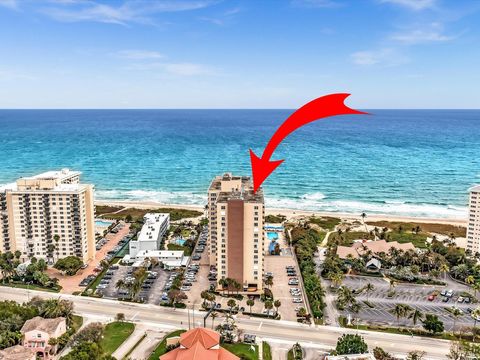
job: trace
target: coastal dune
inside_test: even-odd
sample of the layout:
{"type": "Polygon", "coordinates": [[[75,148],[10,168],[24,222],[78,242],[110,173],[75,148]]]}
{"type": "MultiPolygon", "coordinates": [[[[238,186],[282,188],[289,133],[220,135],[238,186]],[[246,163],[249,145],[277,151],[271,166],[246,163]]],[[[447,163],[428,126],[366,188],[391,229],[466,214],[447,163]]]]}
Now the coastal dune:
{"type": "MultiPolygon", "coordinates": [[[[204,207],[199,205],[185,204],[164,204],[152,201],[141,201],[113,200],[95,200],[96,205],[125,207],[127,208],[150,209],[166,208],[185,209],[204,211],[204,207]]],[[[371,214],[367,213],[366,221],[387,221],[406,222],[429,223],[448,224],[466,227],[467,223],[466,219],[446,218],[413,217],[384,214],[371,214]]],[[[287,219],[292,219],[303,216],[324,216],[335,217],[347,220],[361,219],[360,214],[345,213],[337,212],[324,212],[278,208],[266,208],[266,215],[275,215],[279,214],[287,217],[287,219]]]]}

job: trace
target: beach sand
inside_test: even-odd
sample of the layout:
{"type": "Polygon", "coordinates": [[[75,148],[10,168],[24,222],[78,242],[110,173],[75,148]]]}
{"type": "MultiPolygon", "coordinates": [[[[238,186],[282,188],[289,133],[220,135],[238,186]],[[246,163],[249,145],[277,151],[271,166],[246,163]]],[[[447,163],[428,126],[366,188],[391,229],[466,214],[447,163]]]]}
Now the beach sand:
{"type": "MultiPolygon", "coordinates": [[[[466,219],[453,219],[437,218],[415,217],[400,216],[383,214],[371,214],[367,213],[366,222],[383,221],[411,222],[424,223],[431,223],[448,224],[466,227],[467,223],[466,219]]],[[[170,208],[183,209],[188,209],[200,211],[204,211],[204,207],[200,205],[178,204],[163,204],[156,202],[146,202],[103,200],[97,200],[94,202],[98,205],[119,206],[132,208],[145,209],[170,208]]],[[[278,214],[286,216],[290,220],[304,216],[327,216],[340,218],[343,220],[361,220],[360,214],[355,214],[331,212],[320,212],[289,209],[273,208],[266,208],[265,215],[276,215],[278,214]]]]}

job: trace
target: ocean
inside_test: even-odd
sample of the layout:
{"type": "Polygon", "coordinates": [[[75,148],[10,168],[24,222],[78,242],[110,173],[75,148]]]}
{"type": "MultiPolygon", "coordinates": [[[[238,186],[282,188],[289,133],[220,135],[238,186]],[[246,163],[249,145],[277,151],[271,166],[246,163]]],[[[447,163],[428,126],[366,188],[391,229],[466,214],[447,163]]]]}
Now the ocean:
{"type": "MultiPolygon", "coordinates": [[[[248,149],[252,148],[259,156],[276,129],[293,110],[0,110],[0,184],[11,182],[17,178],[64,167],[82,171],[83,181],[95,184],[97,199],[133,200],[185,204],[205,204],[208,184],[214,176],[226,172],[249,175],[251,170],[248,149]]],[[[285,159],[284,163],[263,183],[267,205],[271,207],[354,213],[371,213],[442,218],[465,218],[469,187],[480,181],[480,110],[368,110],[372,115],[348,116],[325,119],[305,126],[288,137],[277,149],[272,159],[285,159]]]]}

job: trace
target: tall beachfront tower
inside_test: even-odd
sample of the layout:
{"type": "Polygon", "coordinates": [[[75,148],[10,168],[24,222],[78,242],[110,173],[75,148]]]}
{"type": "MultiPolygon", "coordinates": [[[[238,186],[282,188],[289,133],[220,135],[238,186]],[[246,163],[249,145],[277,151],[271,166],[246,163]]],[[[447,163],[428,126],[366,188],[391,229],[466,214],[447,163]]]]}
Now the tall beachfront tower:
{"type": "Polygon", "coordinates": [[[471,250],[473,254],[480,251],[480,185],[470,188],[469,205],[469,215],[467,233],[467,249],[471,250]]]}
{"type": "Polygon", "coordinates": [[[0,251],[20,251],[24,259],[32,257],[41,258],[52,261],[71,255],[79,257],[85,262],[95,257],[94,190],[93,185],[80,183],[80,172],[63,169],[59,171],[51,171],[31,177],[20,178],[14,183],[0,187],[0,251]]]}
{"type": "Polygon", "coordinates": [[[264,202],[263,191],[260,187],[255,194],[249,177],[237,176],[228,173],[221,176],[215,177],[211,183],[208,193],[209,233],[209,248],[210,264],[216,265],[218,273],[218,279],[225,278],[230,278],[234,279],[243,286],[243,291],[256,292],[261,292],[263,288],[264,256],[266,249],[265,238],[263,229],[264,221],[264,202]]]}

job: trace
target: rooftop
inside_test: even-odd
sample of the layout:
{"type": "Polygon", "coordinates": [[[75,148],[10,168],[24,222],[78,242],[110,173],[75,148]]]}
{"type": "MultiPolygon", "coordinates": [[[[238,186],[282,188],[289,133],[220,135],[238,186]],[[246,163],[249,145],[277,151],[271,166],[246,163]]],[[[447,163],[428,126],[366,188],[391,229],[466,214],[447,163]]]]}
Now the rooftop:
{"type": "Polygon", "coordinates": [[[170,215],[167,213],[147,213],[144,217],[144,224],[138,236],[138,241],[152,241],[157,240],[160,235],[161,237],[160,231],[165,221],[169,221],[170,215]]]}
{"type": "Polygon", "coordinates": [[[21,179],[58,179],[63,180],[72,177],[81,175],[81,172],[77,171],[73,171],[67,168],[65,168],[58,171],[49,171],[36,175],[29,177],[24,177],[21,179]]]}
{"type": "Polygon", "coordinates": [[[0,360],[26,360],[35,359],[36,357],[34,352],[32,349],[24,347],[20,345],[14,345],[16,346],[9,347],[2,350],[0,350],[0,360]]]}
{"type": "Polygon", "coordinates": [[[238,360],[240,358],[219,346],[220,338],[219,334],[211,330],[203,328],[196,328],[181,334],[180,339],[180,347],[177,348],[161,356],[159,360],[238,360]]]}
{"type": "Polygon", "coordinates": [[[39,316],[33,318],[26,321],[21,329],[22,334],[33,330],[45,332],[49,334],[53,334],[56,330],[59,325],[60,324],[65,321],[65,317],[61,317],[50,319],[46,319],[39,316]]]}
{"type": "Polygon", "coordinates": [[[480,185],[476,185],[472,187],[468,190],[471,192],[480,192],[480,185]]]}
{"type": "Polygon", "coordinates": [[[350,256],[353,258],[357,258],[366,252],[370,251],[375,254],[382,253],[380,252],[388,253],[391,248],[404,251],[411,250],[415,250],[414,244],[410,243],[399,243],[395,241],[389,242],[382,240],[374,241],[358,242],[354,243],[351,247],[343,246],[337,246],[337,254],[341,259],[345,259],[350,256]]]}
{"type": "Polygon", "coordinates": [[[224,175],[215,177],[210,186],[209,190],[220,191],[220,192],[217,198],[217,202],[224,202],[230,200],[236,200],[234,199],[243,200],[249,202],[264,202],[263,189],[259,188],[256,193],[253,190],[253,185],[249,176],[235,176],[230,173],[225,173],[224,175]]]}

